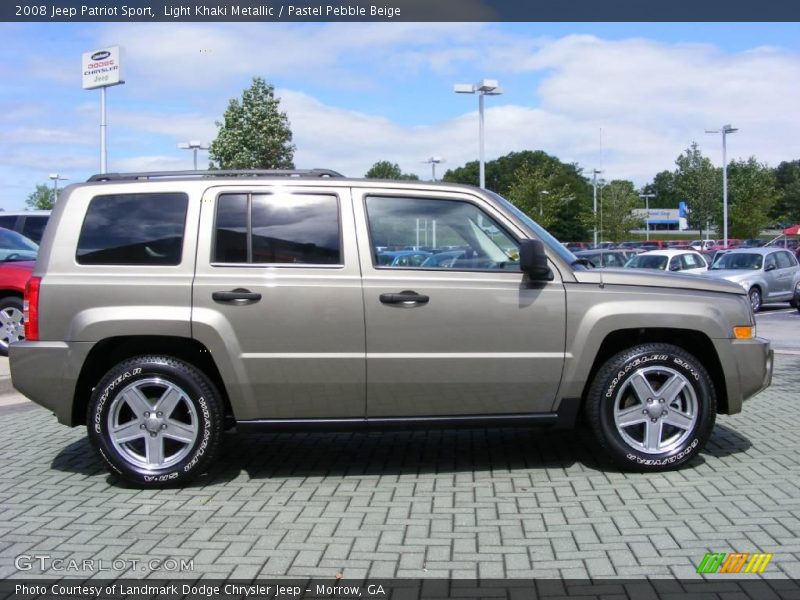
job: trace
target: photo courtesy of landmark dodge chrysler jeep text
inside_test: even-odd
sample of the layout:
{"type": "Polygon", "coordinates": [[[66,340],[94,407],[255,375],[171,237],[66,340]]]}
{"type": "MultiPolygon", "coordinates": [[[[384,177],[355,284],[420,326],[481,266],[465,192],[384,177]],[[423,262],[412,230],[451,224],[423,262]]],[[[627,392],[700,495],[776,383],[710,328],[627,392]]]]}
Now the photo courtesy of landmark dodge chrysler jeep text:
{"type": "Polygon", "coordinates": [[[51,216],[24,299],[26,339],[9,347],[14,387],[71,426],[86,425],[92,443],[113,473],[142,486],[183,483],[208,469],[225,430],[283,430],[522,425],[573,426],[582,414],[605,451],[625,468],[653,471],[682,466],[700,451],[710,436],[717,413],[732,414],[771,381],[772,353],[767,342],[755,336],[755,319],[745,290],[736,283],[653,271],[586,269],[569,251],[518,209],[494,193],[462,185],[348,179],[328,170],[106,174],[64,189],[51,216]],[[402,250],[412,250],[413,259],[393,260],[402,250]]]}

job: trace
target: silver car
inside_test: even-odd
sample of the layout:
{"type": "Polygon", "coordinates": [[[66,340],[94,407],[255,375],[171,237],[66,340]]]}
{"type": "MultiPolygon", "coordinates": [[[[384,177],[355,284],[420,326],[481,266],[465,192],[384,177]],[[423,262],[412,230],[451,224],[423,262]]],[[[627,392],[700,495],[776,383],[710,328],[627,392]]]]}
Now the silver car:
{"type": "Polygon", "coordinates": [[[744,248],[730,251],[718,258],[709,269],[707,276],[725,279],[740,284],[748,293],[754,312],[758,311],[764,302],[789,302],[795,306],[794,291],[800,279],[800,267],[796,258],[790,251],[779,248],[744,248]]]}

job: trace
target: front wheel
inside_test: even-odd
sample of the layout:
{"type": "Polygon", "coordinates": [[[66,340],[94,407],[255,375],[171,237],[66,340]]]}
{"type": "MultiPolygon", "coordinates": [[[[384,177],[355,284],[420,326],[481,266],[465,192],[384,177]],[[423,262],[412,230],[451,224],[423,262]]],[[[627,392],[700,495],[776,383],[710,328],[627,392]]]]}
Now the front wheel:
{"type": "Polygon", "coordinates": [[[589,389],[586,406],[588,420],[599,442],[615,461],[625,468],[642,471],[663,471],[683,465],[701,450],[709,438],[714,425],[716,413],[716,399],[713,385],[707,372],[696,358],[681,348],[670,344],[655,343],[639,345],[616,354],[599,369],[589,389]]]}
{"type": "Polygon", "coordinates": [[[195,366],[173,358],[161,356],[141,356],[124,361],[110,370],[93,390],[89,405],[87,428],[90,440],[113,473],[139,486],[148,487],[182,484],[202,473],[212,461],[218,447],[223,423],[221,403],[212,383],[195,366]]]}
{"type": "Polygon", "coordinates": [[[752,309],[754,313],[758,312],[762,305],[762,297],[760,289],[757,287],[752,287],[749,292],[749,297],[752,309]]]}

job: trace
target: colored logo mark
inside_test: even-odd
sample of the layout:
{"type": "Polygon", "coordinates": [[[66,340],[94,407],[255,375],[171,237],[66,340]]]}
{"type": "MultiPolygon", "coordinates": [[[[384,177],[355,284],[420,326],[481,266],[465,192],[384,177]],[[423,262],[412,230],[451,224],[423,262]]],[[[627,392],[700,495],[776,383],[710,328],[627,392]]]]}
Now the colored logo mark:
{"type": "Polygon", "coordinates": [[[732,553],[728,554],[724,553],[707,553],[697,567],[696,572],[700,574],[711,574],[715,573],[719,574],[740,573],[763,573],[773,556],[773,553],[732,553]]]}

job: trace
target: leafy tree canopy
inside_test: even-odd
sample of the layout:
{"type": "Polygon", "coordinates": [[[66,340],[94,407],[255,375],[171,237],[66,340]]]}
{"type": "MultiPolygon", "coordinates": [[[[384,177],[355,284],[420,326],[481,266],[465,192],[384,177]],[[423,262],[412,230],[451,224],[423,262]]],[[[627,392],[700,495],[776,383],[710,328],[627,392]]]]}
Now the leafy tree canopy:
{"type": "Polygon", "coordinates": [[[217,137],[210,145],[209,156],[212,162],[209,168],[234,169],[294,169],[293,158],[295,147],[292,143],[292,134],[287,116],[279,110],[280,100],[274,97],[274,87],[267,84],[261,77],[254,77],[252,85],[243,92],[241,100],[231,99],[222,121],[215,122],[219,129],[217,137]]]}
{"type": "Polygon", "coordinates": [[[418,176],[414,174],[403,173],[397,163],[392,163],[386,160],[375,162],[365,175],[366,178],[396,180],[418,180],[418,176]]]}
{"type": "Polygon", "coordinates": [[[36,186],[35,190],[26,198],[26,206],[35,210],[48,210],[53,208],[54,204],[54,191],[52,187],[42,184],[36,186]]]}

